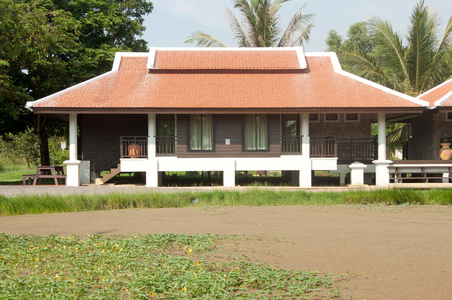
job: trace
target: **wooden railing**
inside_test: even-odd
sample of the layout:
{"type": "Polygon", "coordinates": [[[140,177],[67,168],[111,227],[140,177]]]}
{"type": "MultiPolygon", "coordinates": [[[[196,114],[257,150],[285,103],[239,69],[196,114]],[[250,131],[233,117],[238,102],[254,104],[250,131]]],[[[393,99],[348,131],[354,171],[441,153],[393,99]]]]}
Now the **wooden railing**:
{"type": "Polygon", "coordinates": [[[313,157],[337,157],[337,147],[336,138],[333,136],[311,136],[310,139],[310,156],[313,157]]]}
{"type": "Polygon", "coordinates": [[[338,160],[341,161],[353,162],[354,161],[370,161],[375,159],[377,154],[377,143],[369,139],[341,139],[337,141],[338,160]]]}
{"type": "Polygon", "coordinates": [[[302,142],[302,136],[281,136],[281,153],[284,154],[301,154],[302,150],[301,144],[302,142]]]}
{"type": "Polygon", "coordinates": [[[148,138],[145,136],[122,136],[120,139],[120,158],[147,158],[148,153],[147,152],[148,138]]]}
{"type": "Polygon", "coordinates": [[[175,155],[177,152],[177,137],[175,136],[156,136],[156,155],[175,155]]]}

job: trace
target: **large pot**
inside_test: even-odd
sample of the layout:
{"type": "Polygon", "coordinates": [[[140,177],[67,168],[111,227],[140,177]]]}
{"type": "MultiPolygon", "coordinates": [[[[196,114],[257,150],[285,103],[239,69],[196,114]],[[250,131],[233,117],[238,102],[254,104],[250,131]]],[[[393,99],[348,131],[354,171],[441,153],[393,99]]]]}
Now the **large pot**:
{"type": "Polygon", "coordinates": [[[439,144],[443,147],[439,150],[439,155],[442,160],[451,160],[452,158],[452,149],[450,148],[451,144],[450,142],[446,142],[439,144]]]}

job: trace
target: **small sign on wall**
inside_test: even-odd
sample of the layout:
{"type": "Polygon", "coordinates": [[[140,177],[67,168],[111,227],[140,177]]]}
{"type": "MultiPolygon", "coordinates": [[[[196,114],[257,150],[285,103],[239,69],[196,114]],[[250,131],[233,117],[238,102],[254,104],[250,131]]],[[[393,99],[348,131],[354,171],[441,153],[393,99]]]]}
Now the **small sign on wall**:
{"type": "Polygon", "coordinates": [[[66,149],[66,141],[62,141],[61,144],[61,149],[64,149],[62,150],[66,149]]]}
{"type": "Polygon", "coordinates": [[[230,139],[225,139],[225,145],[230,145],[230,139]]]}

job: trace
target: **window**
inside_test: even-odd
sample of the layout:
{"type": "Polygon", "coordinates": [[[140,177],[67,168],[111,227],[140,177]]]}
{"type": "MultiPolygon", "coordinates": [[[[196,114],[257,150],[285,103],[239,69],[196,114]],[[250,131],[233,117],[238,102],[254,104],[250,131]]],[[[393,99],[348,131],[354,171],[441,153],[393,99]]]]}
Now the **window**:
{"type": "Polygon", "coordinates": [[[174,114],[164,115],[160,114],[158,115],[157,116],[157,136],[161,136],[166,137],[175,136],[175,116],[174,114]]]}
{"type": "Polygon", "coordinates": [[[213,151],[213,115],[202,115],[190,115],[190,150],[195,151],[213,151]]]}
{"type": "Polygon", "coordinates": [[[295,115],[293,114],[287,115],[283,114],[281,118],[282,123],[281,126],[282,136],[297,136],[299,132],[299,128],[298,121],[299,115],[295,115]]]}
{"type": "Polygon", "coordinates": [[[286,154],[287,153],[299,153],[301,150],[301,139],[299,136],[299,115],[287,115],[283,114],[281,117],[281,152],[286,154]]]}
{"type": "Polygon", "coordinates": [[[339,115],[335,113],[326,113],[325,116],[325,122],[339,122],[339,115]]]}
{"type": "Polygon", "coordinates": [[[176,120],[174,114],[170,114],[166,115],[159,114],[157,117],[157,125],[156,148],[156,154],[166,155],[175,154],[177,149],[176,140],[176,120]]]}
{"type": "Polygon", "coordinates": [[[452,121],[452,112],[446,112],[446,121],[452,121]]]}
{"type": "Polygon", "coordinates": [[[320,122],[319,114],[309,114],[309,121],[312,122],[320,122]]]}
{"type": "Polygon", "coordinates": [[[253,150],[258,150],[262,151],[264,150],[268,150],[268,126],[267,115],[261,114],[254,114],[252,115],[246,115],[244,125],[244,149],[248,151],[253,150]]]}
{"type": "Polygon", "coordinates": [[[348,122],[359,122],[360,118],[359,119],[359,114],[357,113],[346,113],[345,116],[345,121],[348,122]]]}

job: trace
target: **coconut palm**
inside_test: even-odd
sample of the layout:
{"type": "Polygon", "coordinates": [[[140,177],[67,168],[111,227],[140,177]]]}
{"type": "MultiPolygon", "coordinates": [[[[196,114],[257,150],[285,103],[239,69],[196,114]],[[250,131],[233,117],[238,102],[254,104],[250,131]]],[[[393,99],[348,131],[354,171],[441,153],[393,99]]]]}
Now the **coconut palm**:
{"type": "MultiPolygon", "coordinates": [[[[241,23],[237,18],[230,8],[226,8],[226,18],[234,34],[236,40],[239,47],[284,47],[299,46],[308,41],[310,32],[314,25],[311,21],[313,15],[307,15],[303,14],[306,5],[303,5],[293,16],[289,24],[284,32],[281,31],[279,25],[279,16],[277,13],[283,4],[291,0],[235,0],[234,8],[237,9],[242,18],[241,23]]],[[[202,31],[196,31],[184,42],[189,43],[194,43],[198,46],[211,47],[227,47],[219,39],[202,31]]]]}
{"type": "Polygon", "coordinates": [[[445,32],[441,37],[438,36],[439,20],[437,15],[431,8],[424,6],[424,0],[421,0],[416,6],[412,14],[410,27],[406,35],[406,44],[400,35],[394,31],[390,23],[373,16],[367,23],[369,31],[374,43],[374,51],[366,53],[355,51],[340,54],[341,60],[345,63],[353,66],[353,71],[358,75],[412,96],[416,96],[446,80],[451,74],[452,17],[449,19],[445,32]]]}

